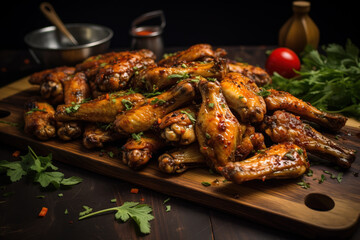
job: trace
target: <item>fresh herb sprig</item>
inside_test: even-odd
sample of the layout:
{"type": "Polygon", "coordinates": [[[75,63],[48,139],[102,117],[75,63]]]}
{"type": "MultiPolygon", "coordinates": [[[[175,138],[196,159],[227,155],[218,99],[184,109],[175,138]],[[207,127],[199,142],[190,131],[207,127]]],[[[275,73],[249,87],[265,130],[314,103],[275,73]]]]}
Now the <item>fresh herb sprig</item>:
{"type": "Polygon", "coordinates": [[[52,164],[52,156],[51,152],[47,157],[41,156],[37,156],[35,152],[28,145],[28,152],[25,156],[20,156],[21,161],[11,161],[11,162],[4,160],[0,161],[0,169],[3,170],[10,179],[12,183],[13,182],[19,181],[23,176],[27,176],[31,178],[33,182],[38,183],[44,188],[45,188],[51,185],[57,189],[61,186],[69,186],[77,184],[83,181],[82,179],[74,176],[69,178],[64,178],[64,174],[58,171],[57,172],[58,168],[52,164]]]}
{"type": "Polygon", "coordinates": [[[302,55],[302,66],[296,77],[289,79],[283,77],[276,73],[272,76],[273,83],[266,87],[287,91],[293,95],[311,103],[314,106],[322,110],[334,113],[339,113],[360,119],[360,65],[359,48],[348,40],[344,47],[338,44],[331,44],[322,46],[323,54],[320,51],[307,47],[302,55]]]}
{"type": "Polygon", "coordinates": [[[145,204],[140,204],[137,202],[123,202],[125,203],[121,206],[104,209],[99,211],[93,212],[91,208],[85,209],[85,211],[80,213],[79,221],[89,217],[100,214],[108,212],[112,212],[116,211],[115,215],[115,219],[125,222],[131,217],[139,227],[141,233],[146,234],[150,234],[150,225],[149,221],[153,220],[155,216],[151,215],[152,209],[149,205],[145,204]]]}

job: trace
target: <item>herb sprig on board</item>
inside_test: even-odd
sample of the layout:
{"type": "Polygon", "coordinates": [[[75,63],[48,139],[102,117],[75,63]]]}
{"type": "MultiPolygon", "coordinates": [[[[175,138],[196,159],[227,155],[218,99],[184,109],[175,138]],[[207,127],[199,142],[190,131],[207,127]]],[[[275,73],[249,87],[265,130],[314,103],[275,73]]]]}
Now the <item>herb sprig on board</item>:
{"type": "Polygon", "coordinates": [[[353,44],[349,39],[344,47],[338,44],[331,44],[322,46],[323,53],[310,47],[306,48],[302,55],[302,65],[301,69],[298,73],[299,75],[291,79],[285,78],[276,73],[272,76],[273,83],[266,87],[287,91],[296,96],[310,103],[314,106],[325,111],[335,113],[342,113],[348,116],[360,119],[360,67],[359,48],[353,44]]]}

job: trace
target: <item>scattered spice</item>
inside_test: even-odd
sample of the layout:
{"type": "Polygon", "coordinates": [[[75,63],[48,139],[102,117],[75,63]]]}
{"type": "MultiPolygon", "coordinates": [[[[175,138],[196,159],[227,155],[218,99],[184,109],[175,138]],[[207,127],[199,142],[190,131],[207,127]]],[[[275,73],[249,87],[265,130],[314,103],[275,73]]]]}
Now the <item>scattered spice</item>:
{"type": "Polygon", "coordinates": [[[38,216],[41,217],[45,217],[48,211],[48,208],[44,207],[43,206],[38,216]]]}
{"type": "Polygon", "coordinates": [[[140,191],[139,190],[138,188],[132,188],[130,191],[131,193],[136,194],[140,191]]]}
{"type": "Polygon", "coordinates": [[[208,182],[201,182],[202,185],[206,187],[210,186],[212,185],[208,182]]]}
{"type": "Polygon", "coordinates": [[[20,153],[20,151],[18,150],[12,153],[12,157],[16,158],[19,157],[20,153]]]}

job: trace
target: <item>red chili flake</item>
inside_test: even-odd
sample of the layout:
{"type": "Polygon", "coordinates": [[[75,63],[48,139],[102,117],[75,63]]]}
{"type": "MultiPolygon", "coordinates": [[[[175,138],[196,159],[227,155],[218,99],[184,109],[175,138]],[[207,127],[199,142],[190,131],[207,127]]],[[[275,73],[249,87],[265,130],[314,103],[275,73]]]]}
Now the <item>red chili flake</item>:
{"type": "Polygon", "coordinates": [[[263,183],[266,179],[266,176],[263,176],[262,179],[263,183]]]}
{"type": "Polygon", "coordinates": [[[143,202],[146,200],[144,198],[140,198],[140,201],[143,202]]]}
{"type": "Polygon", "coordinates": [[[20,153],[20,151],[18,150],[14,152],[13,151],[12,156],[16,158],[19,157],[20,153]]]}
{"type": "Polygon", "coordinates": [[[132,193],[137,194],[139,191],[139,189],[135,188],[133,188],[129,191],[132,193]]]}

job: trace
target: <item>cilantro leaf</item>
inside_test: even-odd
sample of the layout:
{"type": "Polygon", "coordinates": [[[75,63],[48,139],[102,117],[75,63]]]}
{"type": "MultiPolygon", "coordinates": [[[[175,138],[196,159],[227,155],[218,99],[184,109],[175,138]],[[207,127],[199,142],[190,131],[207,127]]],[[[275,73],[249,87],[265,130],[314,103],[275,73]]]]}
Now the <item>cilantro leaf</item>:
{"type": "Polygon", "coordinates": [[[60,184],[64,177],[64,174],[60,172],[41,172],[37,174],[34,181],[40,183],[41,186],[45,188],[46,187],[48,187],[51,183],[55,188],[59,188],[60,186],[60,184]]]}
{"type": "Polygon", "coordinates": [[[146,204],[140,204],[137,202],[124,202],[123,206],[109,208],[101,210],[96,212],[92,212],[88,214],[87,213],[80,216],[79,219],[80,220],[99,214],[112,211],[116,211],[115,215],[115,219],[125,222],[131,217],[136,223],[143,234],[149,234],[150,232],[150,225],[149,221],[153,220],[154,216],[150,213],[152,212],[152,208],[146,204]]]}
{"type": "Polygon", "coordinates": [[[10,162],[4,160],[0,162],[0,167],[5,168],[7,176],[9,176],[11,181],[14,182],[19,181],[22,177],[23,176],[27,174],[27,172],[23,170],[20,161],[10,162]]]}
{"type": "Polygon", "coordinates": [[[63,178],[60,183],[61,183],[61,185],[69,186],[77,184],[82,182],[83,180],[82,178],[75,176],[73,176],[69,178],[63,178]]]}

